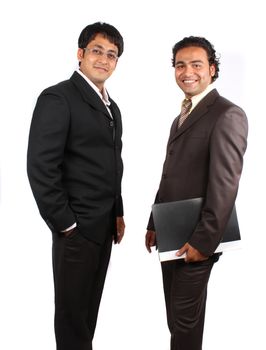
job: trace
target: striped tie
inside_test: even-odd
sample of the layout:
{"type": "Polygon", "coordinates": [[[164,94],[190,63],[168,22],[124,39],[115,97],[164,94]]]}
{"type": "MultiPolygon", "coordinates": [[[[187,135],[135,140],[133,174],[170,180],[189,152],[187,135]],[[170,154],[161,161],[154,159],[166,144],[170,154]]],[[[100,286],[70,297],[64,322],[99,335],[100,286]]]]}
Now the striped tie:
{"type": "Polygon", "coordinates": [[[190,112],[191,106],[192,108],[192,103],[191,99],[184,99],[182,103],[182,107],[180,115],[178,121],[178,128],[182,127],[181,126],[184,122],[188,116],[190,112]]]}

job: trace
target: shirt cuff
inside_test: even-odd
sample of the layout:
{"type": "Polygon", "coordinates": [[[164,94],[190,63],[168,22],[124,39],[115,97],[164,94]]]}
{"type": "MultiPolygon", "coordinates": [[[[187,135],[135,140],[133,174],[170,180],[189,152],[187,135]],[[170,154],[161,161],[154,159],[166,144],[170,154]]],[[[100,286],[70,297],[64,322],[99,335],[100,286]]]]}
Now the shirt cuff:
{"type": "Polygon", "coordinates": [[[76,227],[77,225],[75,222],[74,224],[67,228],[61,231],[62,232],[66,232],[76,227]]]}

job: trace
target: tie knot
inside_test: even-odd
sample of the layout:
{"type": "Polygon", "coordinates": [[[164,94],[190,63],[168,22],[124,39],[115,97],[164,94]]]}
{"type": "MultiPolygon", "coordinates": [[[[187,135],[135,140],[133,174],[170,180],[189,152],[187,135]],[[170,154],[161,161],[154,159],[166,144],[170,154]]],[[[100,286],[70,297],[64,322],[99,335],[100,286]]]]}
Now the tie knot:
{"type": "Polygon", "coordinates": [[[192,102],[191,99],[184,99],[182,103],[182,110],[187,112],[188,111],[190,110],[192,106],[192,102]]]}
{"type": "Polygon", "coordinates": [[[192,103],[191,99],[184,99],[182,103],[182,107],[180,115],[178,121],[177,125],[178,129],[184,122],[188,116],[190,112],[191,106],[192,108],[192,103]]]}

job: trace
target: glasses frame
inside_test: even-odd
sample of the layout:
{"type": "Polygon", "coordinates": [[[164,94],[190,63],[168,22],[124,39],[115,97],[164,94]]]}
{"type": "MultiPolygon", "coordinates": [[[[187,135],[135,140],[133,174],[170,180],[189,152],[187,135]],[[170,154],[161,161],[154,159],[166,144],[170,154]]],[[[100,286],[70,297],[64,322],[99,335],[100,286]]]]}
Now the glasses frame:
{"type": "Polygon", "coordinates": [[[118,60],[118,56],[115,52],[109,51],[105,51],[100,48],[96,47],[89,48],[87,47],[82,49],[85,51],[86,51],[93,56],[98,57],[103,57],[105,55],[107,59],[111,62],[116,62],[118,60]]]}

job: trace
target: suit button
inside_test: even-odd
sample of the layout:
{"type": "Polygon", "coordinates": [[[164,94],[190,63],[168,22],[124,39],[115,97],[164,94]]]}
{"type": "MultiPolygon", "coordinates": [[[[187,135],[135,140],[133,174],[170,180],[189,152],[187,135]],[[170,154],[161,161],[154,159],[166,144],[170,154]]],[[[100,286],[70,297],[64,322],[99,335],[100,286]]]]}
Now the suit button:
{"type": "Polygon", "coordinates": [[[110,127],[113,127],[114,126],[114,122],[112,121],[110,121],[110,127]]]}
{"type": "Polygon", "coordinates": [[[166,179],[167,178],[167,174],[165,172],[162,176],[163,179],[166,179]]]}
{"type": "Polygon", "coordinates": [[[168,154],[171,155],[173,155],[174,151],[172,150],[170,150],[168,154]]]}

